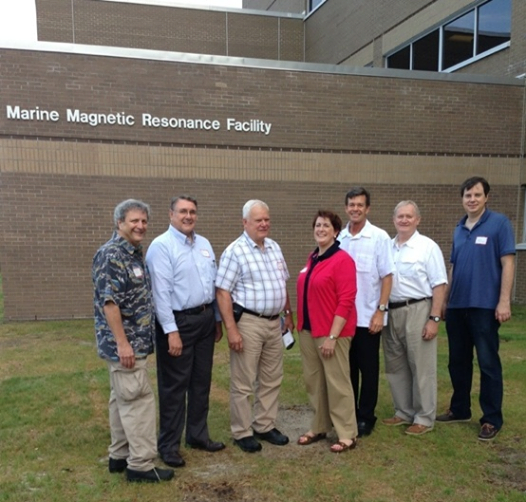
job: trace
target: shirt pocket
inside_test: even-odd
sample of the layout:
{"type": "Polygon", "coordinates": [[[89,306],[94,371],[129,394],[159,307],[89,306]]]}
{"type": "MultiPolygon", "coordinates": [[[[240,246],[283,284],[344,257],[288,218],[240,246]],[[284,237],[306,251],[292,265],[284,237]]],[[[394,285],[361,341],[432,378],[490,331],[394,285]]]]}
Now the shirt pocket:
{"type": "Polygon", "coordinates": [[[367,273],[372,271],[374,266],[374,258],[372,254],[366,253],[359,253],[356,257],[355,263],[357,272],[367,273]]]}
{"type": "Polygon", "coordinates": [[[397,269],[400,276],[405,277],[410,277],[416,275],[417,267],[418,260],[414,257],[408,256],[403,259],[398,261],[397,265],[397,269]]]}

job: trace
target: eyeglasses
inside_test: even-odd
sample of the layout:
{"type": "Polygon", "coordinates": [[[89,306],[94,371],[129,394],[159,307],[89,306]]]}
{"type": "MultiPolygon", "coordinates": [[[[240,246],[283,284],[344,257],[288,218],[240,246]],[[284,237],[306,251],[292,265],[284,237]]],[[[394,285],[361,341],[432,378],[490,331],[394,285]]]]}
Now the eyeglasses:
{"type": "Polygon", "coordinates": [[[178,213],[176,214],[185,215],[196,216],[197,214],[197,210],[193,209],[187,210],[189,209],[180,209],[176,211],[174,210],[171,211],[178,213]]]}

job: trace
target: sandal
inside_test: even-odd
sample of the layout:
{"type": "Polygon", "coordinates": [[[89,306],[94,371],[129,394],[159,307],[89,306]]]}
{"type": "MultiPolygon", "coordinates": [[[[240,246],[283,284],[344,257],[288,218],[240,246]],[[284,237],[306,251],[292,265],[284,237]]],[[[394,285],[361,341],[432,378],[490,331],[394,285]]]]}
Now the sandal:
{"type": "Polygon", "coordinates": [[[345,442],[340,441],[335,444],[331,446],[330,450],[334,453],[341,453],[345,451],[354,449],[357,445],[357,440],[355,439],[354,438],[350,444],[343,443],[345,442]]]}
{"type": "Polygon", "coordinates": [[[309,435],[308,433],[299,437],[297,443],[298,444],[303,446],[312,444],[326,438],[326,433],[320,433],[313,435],[309,435]]]}

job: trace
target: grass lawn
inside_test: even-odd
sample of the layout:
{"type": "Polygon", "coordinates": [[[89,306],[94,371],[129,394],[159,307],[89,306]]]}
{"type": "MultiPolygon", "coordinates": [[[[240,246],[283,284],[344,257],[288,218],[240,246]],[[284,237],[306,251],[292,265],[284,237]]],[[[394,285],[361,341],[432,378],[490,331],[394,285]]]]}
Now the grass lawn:
{"type": "MultiPolygon", "coordinates": [[[[178,470],[174,481],[157,485],[128,485],[121,474],[110,475],[107,470],[108,421],[107,417],[108,379],[106,366],[96,355],[92,321],[10,323],[0,325],[0,501],[69,501],[131,501],[246,502],[275,501],[302,502],[308,500],[339,502],[437,502],[526,501],[526,308],[514,308],[513,320],[501,328],[501,350],[505,379],[505,426],[495,441],[488,444],[478,442],[478,374],[474,378],[473,401],[474,420],[469,424],[436,424],[434,431],[421,437],[408,437],[401,428],[388,428],[379,423],[371,436],[360,441],[357,450],[338,455],[329,452],[329,441],[302,448],[295,443],[298,435],[309,428],[310,413],[301,374],[301,362],[297,345],[285,354],[285,374],[280,403],[279,427],[291,436],[291,444],[281,448],[265,443],[262,453],[249,455],[232,446],[229,428],[228,393],[229,378],[227,345],[225,339],[217,346],[209,423],[213,439],[227,442],[227,449],[217,454],[181,449],[188,466],[178,470]]],[[[450,385],[447,369],[447,340],[442,330],[439,341],[439,413],[448,408],[450,385]]],[[[387,382],[382,374],[377,412],[380,420],[393,413],[387,382]]],[[[149,359],[152,380],[155,384],[154,357],[149,359]]]]}

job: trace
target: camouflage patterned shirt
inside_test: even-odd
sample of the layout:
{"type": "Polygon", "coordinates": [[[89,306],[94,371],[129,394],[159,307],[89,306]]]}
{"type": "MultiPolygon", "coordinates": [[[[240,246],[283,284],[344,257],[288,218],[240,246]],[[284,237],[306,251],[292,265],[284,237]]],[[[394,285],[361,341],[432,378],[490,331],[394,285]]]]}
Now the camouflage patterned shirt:
{"type": "Polygon", "coordinates": [[[136,248],[115,232],[111,239],[98,250],[93,259],[92,277],[94,286],[94,303],[95,329],[99,356],[104,359],[119,361],[116,340],[108,325],[103,309],[104,305],[108,302],[114,302],[120,309],[124,330],[128,340],[137,358],[142,358],[154,352],[154,325],[155,319],[150,277],[143,256],[142,247],[136,248]]]}

